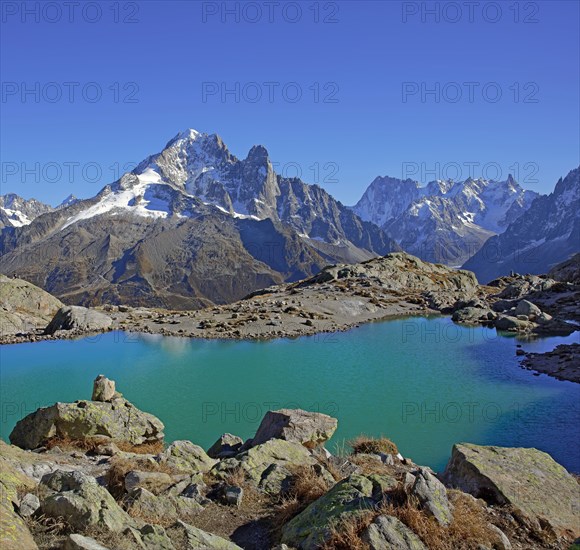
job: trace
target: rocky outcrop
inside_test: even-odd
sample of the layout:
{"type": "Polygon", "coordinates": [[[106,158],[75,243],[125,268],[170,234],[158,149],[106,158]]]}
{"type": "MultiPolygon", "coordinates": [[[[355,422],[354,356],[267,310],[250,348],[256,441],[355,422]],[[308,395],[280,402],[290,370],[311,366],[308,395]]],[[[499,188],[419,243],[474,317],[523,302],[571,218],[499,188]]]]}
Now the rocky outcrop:
{"type": "Polygon", "coordinates": [[[60,308],[54,317],[45,329],[45,333],[51,335],[58,331],[62,330],[84,332],[97,332],[107,330],[112,324],[112,319],[106,314],[80,306],[66,306],[60,308]]]}
{"type": "Polygon", "coordinates": [[[546,453],[532,448],[511,448],[465,444],[457,444],[453,448],[451,457],[444,474],[445,482],[490,503],[501,504],[510,504],[539,526],[549,525],[557,532],[570,531],[577,537],[580,533],[580,526],[577,506],[580,493],[580,487],[576,479],[546,453]]]}
{"type": "Polygon", "coordinates": [[[35,285],[21,279],[9,278],[4,275],[0,274],[0,335],[4,336],[12,334],[34,332],[39,329],[44,328],[63,304],[56,298],[35,285]]]}
{"type": "Polygon", "coordinates": [[[164,426],[161,421],[152,415],[139,410],[133,404],[121,397],[117,397],[108,402],[82,400],[74,403],[57,403],[49,407],[41,408],[27,416],[18,422],[10,435],[10,442],[24,449],[35,449],[45,444],[52,438],[67,438],[80,440],[96,436],[103,436],[115,441],[121,441],[136,445],[147,443],[163,442],[164,426]]]}
{"type": "Polygon", "coordinates": [[[302,285],[317,284],[335,280],[348,279],[375,279],[386,289],[402,291],[409,291],[457,294],[457,298],[465,298],[476,293],[478,286],[478,281],[473,273],[465,270],[456,270],[439,264],[435,264],[423,261],[416,257],[403,252],[394,252],[380,258],[376,258],[359,264],[349,265],[342,264],[326,267],[316,276],[303,282],[302,285]]]}
{"type": "Polygon", "coordinates": [[[576,253],[569,259],[553,267],[548,273],[548,277],[557,281],[572,283],[576,285],[580,285],[580,253],[576,253]]]}
{"type": "MultiPolygon", "coordinates": [[[[320,431],[306,410],[282,410],[267,415],[258,430],[272,438],[254,445],[251,439],[244,444],[234,436],[222,436],[215,445],[214,459],[190,441],[176,441],[159,454],[116,451],[100,454],[106,445],[95,441],[78,446],[69,432],[59,445],[27,451],[0,442],[0,543],[9,550],[37,548],[32,534],[41,533],[41,547],[90,550],[175,550],[265,548],[308,550],[321,547],[367,547],[373,550],[426,550],[434,539],[450,548],[533,548],[543,550],[566,548],[576,531],[578,486],[575,479],[547,455],[533,449],[513,449],[462,444],[455,447],[444,479],[465,492],[449,490],[428,467],[419,466],[397,454],[392,442],[364,437],[365,446],[353,445],[353,454],[333,457],[320,443],[320,434],[336,428],[336,420],[327,416],[320,431]],[[393,452],[378,452],[386,446],[393,452]]],[[[125,401],[116,393],[110,401],[90,401],[94,405],[108,407],[125,401]]],[[[97,395],[113,387],[113,382],[97,378],[97,395]]]]}
{"type": "Polygon", "coordinates": [[[314,448],[326,442],[334,433],[338,424],[336,419],[324,414],[309,412],[298,409],[283,409],[275,411],[268,411],[262,421],[252,441],[253,446],[261,444],[272,439],[279,439],[299,443],[308,448],[314,448]]]}

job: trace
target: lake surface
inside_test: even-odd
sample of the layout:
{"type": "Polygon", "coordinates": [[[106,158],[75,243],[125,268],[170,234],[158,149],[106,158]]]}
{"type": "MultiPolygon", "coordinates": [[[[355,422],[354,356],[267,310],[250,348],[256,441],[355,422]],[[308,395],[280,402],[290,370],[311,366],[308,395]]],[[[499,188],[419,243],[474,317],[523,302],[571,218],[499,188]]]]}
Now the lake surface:
{"type": "Polygon", "coordinates": [[[388,436],[396,442],[403,455],[437,470],[444,469],[454,442],[536,447],[547,452],[571,471],[580,472],[580,385],[539,376],[520,368],[515,353],[518,342],[528,351],[546,351],[561,343],[578,341],[578,335],[521,342],[512,337],[498,336],[494,329],[458,327],[447,318],[412,318],[369,324],[347,332],[265,342],[195,340],[115,332],[83,339],[0,346],[1,437],[6,440],[17,420],[41,406],[91,397],[92,381],[100,372],[117,381],[117,389],[138,407],[159,417],[166,425],[166,440],[189,439],[207,449],[224,431],[251,438],[266,410],[285,407],[321,411],[339,418],[339,428],[327,446],[332,453],[344,447],[344,442],[360,433],[388,436]]]}

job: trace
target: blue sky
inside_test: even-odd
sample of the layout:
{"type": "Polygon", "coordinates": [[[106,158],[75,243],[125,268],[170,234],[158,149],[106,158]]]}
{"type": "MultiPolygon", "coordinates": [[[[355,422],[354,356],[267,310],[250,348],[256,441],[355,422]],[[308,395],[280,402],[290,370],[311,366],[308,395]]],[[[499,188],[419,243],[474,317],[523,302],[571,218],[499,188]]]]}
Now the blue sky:
{"type": "Polygon", "coordinates": [[[408,176],[423,182],[444,176],[461,179],[469,175],[505,178],[510,171],[527,187],[549,193],[558,178],[579,164],[579,2],[573,1],[523,2],[483,2],[468,4],[463,2],[309,2],[298,5],[294,2],[85,2],[76,6],[47,2],[3,2],[1,42],[2,97],[1,102],[2,193],[14,192],[55,204],[70,193],[87,198],[118,177],[119,172],[158,151],[178,132],[189,127],[220,135],[233,153],[243,159],[253,144],[264,144],[281,172],[321,185],[346,204],[353,204],[377,175],[408,176]]]}

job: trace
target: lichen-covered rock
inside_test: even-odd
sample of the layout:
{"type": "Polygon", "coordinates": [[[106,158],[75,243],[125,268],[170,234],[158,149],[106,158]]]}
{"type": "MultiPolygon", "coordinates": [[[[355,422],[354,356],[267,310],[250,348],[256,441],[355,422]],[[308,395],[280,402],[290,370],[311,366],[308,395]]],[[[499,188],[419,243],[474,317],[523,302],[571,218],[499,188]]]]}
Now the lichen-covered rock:
{"type": "Polygon", "coordinates": [[[164,528],[158,525],[145,524],[140,530],[130,527],[124,531],[124,535],[135,544],[136,547],[145,550],[176,550],[171,540],[166,533],[164,528]]]}
{"type": "Polygon", "coordinates": [[[112,319],[106,314],[80,306],[65,306],[60,308],[45,329],[45,333],[50,335],[60,330],[73,330],[83,332],[99,331],[108,329],[112,324],[112,319]]]}
{"type": "Polygon", "coordinates": [[[229,458],[235,456],[240,450],[243,444],[243,440],[239,437],[225,432],[208,450],[207,453],[210,457],[215,459],[222,458],[229,458]]]}
{"type": "Polygon", "coordinates": [[[188,546],[184,550],[198,550],[203,548],[205,550],[242,550],[240,547],[232,542],[218,536],[204,531],[181,521],[176,522],[180,528],[184,530],[188,546]]]}
{"type": "Polygon", "coordinates": [[[49,493],[41,499],[40,512],[46,516],[57,518],[63,517],[72,528],[82,530],[94,526],[117,532],[134,523],[126,512],[122,510],[111,495],[105,488],[98,485],[96,479],[79,471],[73,472],[59,470],[46,476],[41,482],[41,486],[49,493]]]}
{"type": "Polygon", "coordinates": [[[451,522],[452,518],[451,506],[448,500],[445,486],[431,473],[426,469],[420,469],[416,475],[416,479],[410,493],[417,497],[422,507],[428,514],[433,516],[440,524],[447,525],[451,522]]]}
{"type": "Polygon", "coordinates": [[[280,439],[300,443],[308,448],[314,448],[326,442],[335,432],[338,423],[337,419],[321,413],[311,412],[298,409],[282,409],[275,411],[268,411],[264,417],[252,441],[252,447],[273,439],[280,439]]]}
{"type": "Polygon", "coordinates": [[[287,468],[291,466],[312,465],[317,462],[306,447],[298,443],[277,439],[273,439],[249,449],[238,455],[234,458],[222,460],[213,470],[217,475],[226,474],[238,468],[242,468],[248,477],[258,484],[261,480],[264,473],[273,463],[287,468]]]}
{"type": "Polygon", "coordinates": [[[174,522],[179,519],[189,519],[204,508],[193,499],[182,496],[177,496],[167,495],[157,496],[147,490],[142,488],[138,488],[125,498],[127,509],[132,516],[144,518],[158,518],[160,522],[169,523],[174,522]]]}
{"type": "Polygon", "coordinates": [[[287,492],[290,486],[290,482],[293,474],[286,468],[278,464],[271,464],[263,473],[259,483],[259,488],[265,492],[274,495],[278,495],[287,492]]]}
{"type": "Polygon", "coordinates": [[[201,447],[186,440],[175,441],[162,453],[158,457],[159,461],[172,468],[173,470],[186,473],[207,472],[216,464],[216,460],[212,459],[201,447]]]}
{"type": "Polygon", "coordinates": [[[25,522],[15,511],[15,506],[18,502],[18,489],[24,486],[30,486],[29,479],[16,469],[8,462],[3,460],[0,464],[0,548],[3,550],[36,550],[37,546],[25,522]]]}
{"type": "Polygon", "coordinates": [[[365,530],[361,536],[362,540],[368,544],[370,550],[428,550],[418,536],[399,520],[392,516],[380,515],[365,530]]]}
{"type": "Polygon", "coordinates": [[[28,493],[22,497],[18,506],[18,511],[21,517],[29,517],[33,515],[40,506],[40,502],[38,496],[32,493],[28,493]]]}
{"type": "Polygon", "coordinates": [[[447,484],[491,503],[510,504],[517,508],[527,518],[540,524],[548,523],[556,532],[571,531],[576,537],[580,532],[580,510],[579,505],[580,487],[576,479],[546,453],[533,448],[512,448],[466,444],[457,444],[453,448],[451,457],[445,471],[444,477],[447,484]]]}
{"type": "Polygon", "coordinates": [[[115,395],[115,382],[105,377],[105,376],[101,374],[94,380],[93,385],[92,400],[95,401],[106,402],[111,400],[115,395]]]}
{"type": "Polygon", "coordinates": [[[109,550],[108,548],[102,545],[92,538],[84,536],[80,534],[71,534],[65,541],[63,546],[63,550],[109,550]]]}
{"type": "Polygon", "coordinates": [[[282,534],[282,542],[291,546],[306,550],[320,546],[330,537],[332,529],[345,520],[354,518],[377,505],[383,497],[383,492],[389,488],[395,488],[397,481],[393,478],[375,475],[365,476],[354,474],[338,483],[329,491],[311,504],[284,526],[282,534]]]}
{"type": "Polygon", "coordinates": [[[163,423],[153,415],[141,411],[125,399],[118,397],[109,402],[79,401],[72,403],[57,403],[49,407],[41,408],[27,416],[18,422],[10,435],[10,440],[13,444],[25,449],[34,449],[43,445],[51,438],[62,438],[81,439],[93,436],[106,436],[116,441],[123,441],[136,445],[163,441],[163,423]]]}

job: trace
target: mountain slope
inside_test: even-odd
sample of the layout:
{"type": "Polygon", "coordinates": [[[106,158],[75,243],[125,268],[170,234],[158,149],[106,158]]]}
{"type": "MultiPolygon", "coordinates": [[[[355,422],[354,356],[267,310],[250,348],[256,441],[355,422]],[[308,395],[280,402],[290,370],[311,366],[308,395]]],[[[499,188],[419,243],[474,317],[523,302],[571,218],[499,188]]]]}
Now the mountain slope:
{"type": "Polygon", "coordinates": [[[511,176],[504,182],[500,182],[469,178],[463,182],[433,181],[423,188],[416,181],[384,177],[375,178],[353,209],[362,219],[371,221],[381,227],[407,251],[423,259],[453,265],[460,264],[476,252],[488,238],[504,230],[507,225],[527,209],[538,193],[523,190],[511,176]]]}
{"type": "Polygon", "coordinates": [[[552,267],[568,258],[580,250],[580,167],[569,172],[565,178],[558,181],[551,195],[537,197],[526,212],[509,224],[502,234],[490,238],[480,250],[464,264],[464,268],[474,271],[481,282],[486,282],[511,271],[536,274],[549,272],[552,267]]]}
{"type": "Polygon", "coordinates": [[[103,188],[93,199],[65,201],[65,205],[37,217],[29,225],[2,231],[0,236],[1,272],[17,273],[70,303],[93,305],[101,303],[119,303],[177,308],[193,308],[212,303],[231,302],[259,288],[312,275],[329,263],[362,261],[400,248],[377,227],[365,222],[319,187],[307,185],[299,180],[287,180],[275,174],[265,149],[260,146],[253,147],[245,160],[239,160],[229,152],[219,137],[188,130],[172,139],[161,153],[148,157],[132,172],[103,188]]]}

